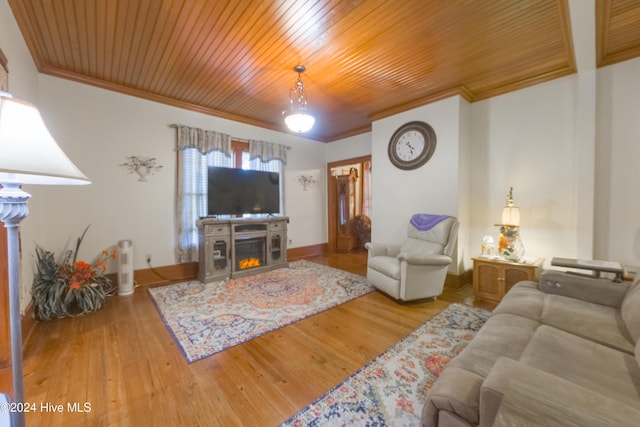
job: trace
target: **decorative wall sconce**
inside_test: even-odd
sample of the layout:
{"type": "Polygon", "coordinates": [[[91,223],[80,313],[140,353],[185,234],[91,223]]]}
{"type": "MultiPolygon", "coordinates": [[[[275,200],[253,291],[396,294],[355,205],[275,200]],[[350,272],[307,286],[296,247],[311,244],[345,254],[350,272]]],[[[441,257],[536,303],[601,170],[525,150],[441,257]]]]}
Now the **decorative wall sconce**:
{"type": "Polygon", "coordinates": [[[312,175],[300,175],[298,178],[299,183],[303,186],[303,190],[307,192],[308,186],[316,182],[312,175]]]}
{"type": "Polygon", "coordinates": [[[131,174],[136,173],[139,177],[138,181],[142,182],[146,182],[147,175],[152,175],[164,166],[156,164],[156,159],[152,157],[130,156],[127,158],[127,162],[119,165],[124,168],[131,174]]]}

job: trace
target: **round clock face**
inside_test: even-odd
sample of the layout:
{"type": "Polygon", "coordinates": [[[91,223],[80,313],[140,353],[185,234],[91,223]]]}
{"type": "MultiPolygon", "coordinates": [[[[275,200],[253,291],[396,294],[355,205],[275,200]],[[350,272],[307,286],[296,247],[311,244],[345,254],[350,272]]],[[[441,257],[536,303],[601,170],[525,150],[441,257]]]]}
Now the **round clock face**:
{"type": "Polygon", "coordinates": [[[391,162],[397,167],[401,169],[408,170],[415,169],[425,164],[432,156],[435,150],[436,142],[436,137],[435,132],[431,126],[425,122],[415,121],[407,123],[396,130],[389,141],[388,154],[391,162]]]}

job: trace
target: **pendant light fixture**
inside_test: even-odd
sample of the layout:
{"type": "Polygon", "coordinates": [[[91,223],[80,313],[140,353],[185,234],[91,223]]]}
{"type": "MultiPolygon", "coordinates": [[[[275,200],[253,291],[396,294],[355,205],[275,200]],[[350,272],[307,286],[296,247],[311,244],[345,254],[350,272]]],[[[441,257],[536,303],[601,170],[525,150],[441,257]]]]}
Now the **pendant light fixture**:
{"type": "Polygon", "coordinates": [[[298,79],[294,87],[290,91],[290,99],[288,111],[283,112],[285,123],[290,130],[297,133],[303,133],[308,131],[314,126],[315,118],[307,112],[307,101],[304,89],[304,85],[301,79],[301,75],[306,69],[304,65],[299,65],[294,67],[294,71],[298,73],[298,79]]]}

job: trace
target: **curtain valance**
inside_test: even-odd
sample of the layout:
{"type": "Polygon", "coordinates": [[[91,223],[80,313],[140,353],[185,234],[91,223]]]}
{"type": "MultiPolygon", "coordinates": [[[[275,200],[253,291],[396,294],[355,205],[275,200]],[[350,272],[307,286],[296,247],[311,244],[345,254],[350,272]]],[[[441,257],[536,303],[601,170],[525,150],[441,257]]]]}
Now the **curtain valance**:
{"type": "MultiPolygon", "coordinates": [[[[189,148],[194,148],[204,155],[214,151],[218,151],[223,153],[228,156],[232,156],[233,152],[231,142],[233,138],[229,135],[224,133],[181,125],[174,124],[170,126],[177,128],[177,151],[183,151],[189,148]]],[[[250,160],[258,158],[263,162],[268,162],[272,160],[280,160],[285,166],[287,162],[287,146],[271,142],[249,139],[249,148],[250,160]]]]}
{"type": "Polygon", "coordinates": [[[194,148],[204,155],[214,151],[219,151],[230,157],[232,155],[231,136],[227,134],[209,130],[205,130],[182,125],[171,125],[177,129],[177,148],[179,152],[189,148],[194,148]]]}
{"type": "Polygon", "coordinates": [[[249,151],[250,159],[260,158],[262,162],[268,162],[272,160],[280,160],[285,166],[287,162],[287,146],[275,143],[249,139],[249,151]]]}

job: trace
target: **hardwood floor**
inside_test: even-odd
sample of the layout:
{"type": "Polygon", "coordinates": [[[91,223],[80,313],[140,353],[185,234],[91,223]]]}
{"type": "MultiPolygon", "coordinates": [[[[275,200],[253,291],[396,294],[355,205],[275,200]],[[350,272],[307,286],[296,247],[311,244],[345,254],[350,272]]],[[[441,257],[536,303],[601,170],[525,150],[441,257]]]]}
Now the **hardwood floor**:
{"type": "MultiPolygon", "coordinates": [[[[409,333],[452,302],[461,302],[472,293],[469,285],[459,291],[446,291],[437,301],[401,305],[377,291],[189,365],[168,331],[144,288],[137,288],[133,296],[111,298],[101,311],[88,316],[39,323],[24,350],[25,391],[27,402],[34,404],[35,411],[26,415],[28,426],[253,426],[275,426],[283,422],[409,333]],[[46,412],[46,404],[63,406],[63,412],[46,412]],[[69,412],[68,405],[76,403],[86,412],[69,412]]],[[[364,275],[366,267],[366,252],[314,257],[312,261],[364,275]]]]}

